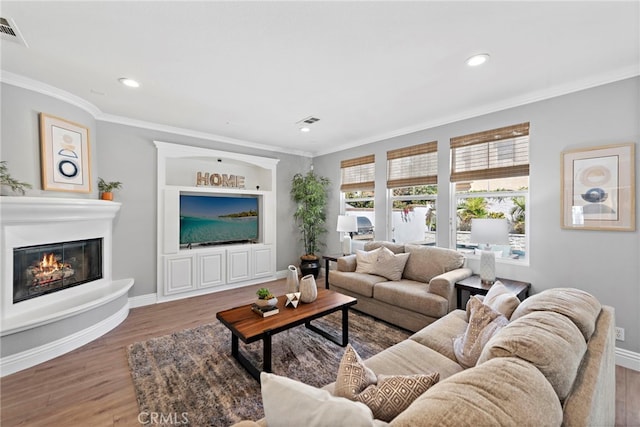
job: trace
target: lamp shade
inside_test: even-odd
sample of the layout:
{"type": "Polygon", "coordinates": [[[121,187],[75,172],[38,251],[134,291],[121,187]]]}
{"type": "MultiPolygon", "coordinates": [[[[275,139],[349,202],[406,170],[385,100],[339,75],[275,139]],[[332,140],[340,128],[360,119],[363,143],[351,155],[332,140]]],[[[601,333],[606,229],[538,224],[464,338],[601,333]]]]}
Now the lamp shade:
{"type": "Polygon", "coordinates": [[[344,215],[339,215],[337,223],[337,232],[354,232],[358,230],[357,221],[357,217],[344,215]]]}
{"type": "Polygon", "coordinates": [[[473,218],[471,225],[471,234],[470,238],[471,242],[481,244],[491,244],[504,245],[509,244],[509,239],[508,235],[509,229],[509,225],[507,219],[497,219],[473,218]]]}

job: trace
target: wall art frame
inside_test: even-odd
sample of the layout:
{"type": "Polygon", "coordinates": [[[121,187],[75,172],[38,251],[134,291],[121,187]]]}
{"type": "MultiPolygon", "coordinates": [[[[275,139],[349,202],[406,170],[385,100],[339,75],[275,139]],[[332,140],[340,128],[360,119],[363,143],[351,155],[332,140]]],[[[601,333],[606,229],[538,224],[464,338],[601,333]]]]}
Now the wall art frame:
{"type": "Polygon", "coordinates": [[[89,129],[79,124],[57,117],[40,112],[41,165],[42,188],[46,191],[57,191],[87,193],[91,193],[91,171],[89,129]]]}
{"type": "Polygon", "coordinates": [[[625,143],[570,150],[561,153],[561,226],[565,229],[621,231],[635,231],[635,143],[625,143]]]}

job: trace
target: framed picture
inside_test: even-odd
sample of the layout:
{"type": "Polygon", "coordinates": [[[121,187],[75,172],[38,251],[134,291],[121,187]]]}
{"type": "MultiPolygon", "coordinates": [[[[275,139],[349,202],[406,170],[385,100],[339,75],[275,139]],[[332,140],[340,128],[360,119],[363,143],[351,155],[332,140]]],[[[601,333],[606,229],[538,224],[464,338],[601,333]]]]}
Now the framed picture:
{"type": "Polygon", "coordinates": [[[635,143],[627,144],[609,145],[563,152],[561,166],[562,227],[567,229],[635,231],[635,143]]]}
{"type": "Polygon", "coordinates": [[[90,167],[89,134],[88,128],[60,118],[40,113],[41,161],[42,186],[44,190],[91,193],[91,174],[90,167]]]}

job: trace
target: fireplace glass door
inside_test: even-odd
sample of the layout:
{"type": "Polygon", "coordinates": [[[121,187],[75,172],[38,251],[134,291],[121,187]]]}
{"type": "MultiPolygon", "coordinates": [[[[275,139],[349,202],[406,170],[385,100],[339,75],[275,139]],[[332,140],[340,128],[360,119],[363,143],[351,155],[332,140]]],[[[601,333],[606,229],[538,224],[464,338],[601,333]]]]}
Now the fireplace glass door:
{"type": "Polygon", "coordinates": [[[103,278],[102,253],[103,238],[92,239],[16,248],[14,249],[13,282],[13,302],[15,303],[75,286],[103,278]]]}

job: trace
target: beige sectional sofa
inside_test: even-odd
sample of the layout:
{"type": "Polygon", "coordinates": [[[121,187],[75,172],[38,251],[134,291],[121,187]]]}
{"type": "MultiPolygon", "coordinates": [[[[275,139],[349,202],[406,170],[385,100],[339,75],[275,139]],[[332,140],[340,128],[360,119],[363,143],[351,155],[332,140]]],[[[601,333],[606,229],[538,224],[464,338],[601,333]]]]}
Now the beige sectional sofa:
{"type": "Polygon", "coordinates": [[[396,279],[388,273],[391,269],[380,260],[371,267],[376,274],[362,272],[362,266],[358,265],[357,259],[361,254],[342,257],[337,259],[337,269],[329,271],[329,289],[358,298],[358,303],[355,309],[409,330],[416,331],[444,316],[456,308],[455,283],[471,275],[473,270],[463,267],[465,257],[454,250],[428,246],[395,244],[390,242],[375,241],[366,243],[364,247],[365,251],[372,251],[382,247],[389,249],[394,254],[406,254],[404,267],[400,272],[400,277],[396,279]]]}
{"type": "MultiPolygon", "coordinates": [[[[476,365],[466,369],[457,362],[454,340],[469,330],[468,313],[463,310],[455,310],[405,340],[362,362],[377,375],[406,375],[439,372],[439,381],[414,400],[387,424],[377,419],[355,421],[352,425],[431,426],[613,426],[615,419],[614,311],[611,307],[603,306],[590,294],[576,289],[558,288],[544,291],[525,300],[513,312],[509,322],[495,333],[482,348],[476,365]]],[[[334,391],[334,383],[317,390],[315,406],[304,401],[304,387],[277,402],[265,403],[266,418],[259,421],[256,425],[274,427],[290,423],[313,426],[342,425],[337,421],[346,413],[355,418],[362,410],[362,404],[346,399],[328,396],[334,391]],[[354,404],[353,411],[337,406],[331,407],[333,398],[342,404],[354,404]]],[[[263,382],[263,399],[269,386],[263,382]]],[[[242,422],[243,426],[256,426],[254,422],[242,422]]]]}

